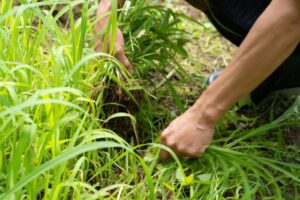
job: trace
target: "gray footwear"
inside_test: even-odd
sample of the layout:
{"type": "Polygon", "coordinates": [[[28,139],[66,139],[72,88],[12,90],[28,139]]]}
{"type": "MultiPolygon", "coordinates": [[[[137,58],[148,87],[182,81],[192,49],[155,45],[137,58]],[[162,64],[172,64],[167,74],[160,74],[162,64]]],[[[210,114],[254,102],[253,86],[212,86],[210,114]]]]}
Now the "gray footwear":
{"type": "MultiPolygon", "coordinates": [[[[275,91],[269,94],[268,96],[285,95],[283,96],[300,95],[300,87],[296,87],[294,88],[289,88],[275,91]]],[[[222,71],[215,71],[217,72],[213,72],[204,82],[204,88],[206,88],[214,82],[222,73],[222,71]]],[[[237,103],[238,106],[241,107],[248,105],[252,105],[254,104],[251,98],[251,95],[249,95],[239,100],[237,103]]]]}
{"type": "Polygon", "coordinates": [[[213,82],[221,75],[222,71],[215,71],[217,72],[213,72],[205,81],[205,85],[208,86],[213,82]]]}
{"type": "MultiPolygon", "coordinates": [[[[292,87],[294,88],[290,88],[278,90],[271,93],[270,95],[274,95],[281,94],[286,96],[295,95],[300,95],[300,87],[292,87]]],[[[213,72],[205,81],[205,83],[206,87],[212,84],[222,73],[222,71],[215,71],[217,72],[213,72]]]]}

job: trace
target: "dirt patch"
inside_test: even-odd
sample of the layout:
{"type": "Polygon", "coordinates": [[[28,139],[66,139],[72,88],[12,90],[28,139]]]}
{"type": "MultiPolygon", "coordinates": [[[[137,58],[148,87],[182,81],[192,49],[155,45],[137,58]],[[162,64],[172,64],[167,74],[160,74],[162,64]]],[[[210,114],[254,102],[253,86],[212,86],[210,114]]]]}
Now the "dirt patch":
{"type": "MultiPolygon", "coordinates": [[[[239,115],[243,115],[250,118],[256,118],[255,123],[249,126],[248,128],[251,129],[256,128],[263,125],[271,122],[275,120],[284,114],[289,107],[294,103],[295,99],[294,97],[280,96],[279,96],[275,98],[268,98],[266,99],[256,106],[249,106],[243,107],[236,113],[239,115]]],[[[282,127],[282,134],[285,144],[290,145],[300,145],[300,126],[296,125],[300,123],[295,123],[295,125],[291,125],[282,127]]],[[[278,138],[269,138],[272,140],[276,140],[278,138]]],[[[289,120],[293,121],[293,117],[289,120]]],[[[269,136],[271,137],[271,133],[269,136]]]]}
{"type": "Polygon", "coordinates": [[[134,119],[129,116],[132,115],[132,116],[138,112],[146,94],[145,94],[143,90],[139,89],[126,91],[118,85],[112,83],[106,85],[103,92],[103,87],[96,87],[92,93],[91,97],[96,101],[99,96],[102,96],[101,103],[102,107],[98,107],[102,110],[99,118],[108,119],[103,125],[105,129],[106,128],[115,132],[129,143],[133,137],[135,140],[135,144],[139,144],[140,140],[137,134],[136,123],[134,119]]]}

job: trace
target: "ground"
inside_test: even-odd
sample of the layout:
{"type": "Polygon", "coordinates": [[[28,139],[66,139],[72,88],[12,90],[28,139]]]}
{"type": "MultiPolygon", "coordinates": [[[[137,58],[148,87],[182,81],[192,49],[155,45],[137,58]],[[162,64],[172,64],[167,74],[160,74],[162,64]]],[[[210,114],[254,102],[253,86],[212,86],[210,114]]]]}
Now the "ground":
{"type": "MultiPolygon", "coordinates": [[[[184,29],[188,32],[192,38],[186,46],[187,51],[189,54],[186,59],[180,60],[180,64],[186,69],[190,77],[201,77],[192,81],[188,81],[180,87],[184,88],[189,91],[193,91],[194,96],[193,101],[201,94],[199,88],[203,88],[203,83],[205,80],[212,72],[220,70],[227,66],[235,52],[237,51],[237,47],[231,43],[219,34],[206,17],[204,13],[182,0],[176,0],[178,1],[165,2],[164,5],[193,19],[202,24],[198,25],[190,21],[186,21],[183,25],[184,29]]],[[[293,103],[294,98],[283,97],[279,97],[278,100],[270,100],[268,99],[264,101],[256,107],[250,106],[242,108],[236,113],[239,115],[243,115],[247,117],[252,117],[256,118],[253,128],[260,126],[273,120],[283,114],[286,109],[293,103]],[[270,105],[274,105],[270,109],[270,105]],[[272,117],[269,115],[275,115],[272,117]]],[[[296,144],[300,145],[300,127],[296,125],[295,127],[288,128],[283,128],[284,138],[287,144],[296,144]]]]}
{"type": "Polygon", "coordinates": [[[147,5],[143,0],[132,0],[135,4],[125,12],[120,13],[117,20],[117,11],[110,13],[111,19],[110,28],[115,29],[119,25],[123,32],[126,40],[126,54],[134,67],[136,72],[128,79],[122,65],[110,55],[93,51],[94,39],[93,29],[96,21],[95,16],[98,1],[61,1],[59,7],[56,1],[18,1],[23,6],[13,7],[14,1],[1,0],[0,5],[0,74],[0,199],[76,199],[132,199],[136,200],[153,199],[171,200],[176,199],[277,199],[298,200],[300,195],[300,146],[296,145],[293,132],[299,133],[300,118],[300,97],[290,98],[270,99],[260,106],[241,107],[235,104],[217,124],[214,139],[204,155],[200,158],[189,159],[173,157],[169,162],[161,163],[159,159],[159,148],[167,148],[159,144],[160,133],[171,121],[191,106],[205,88],[203,82],[210,73],[227,66],[237,48],[221,37],[204,15],[181,1],[167,0],[163,5],[170,8],[161,7],[161,1],[149,0],[147,5]],[[292,143],[285,140],[286,135],[292,135],[292,143]],[[185,13],[188,17],[174,12],[185,13]]]}

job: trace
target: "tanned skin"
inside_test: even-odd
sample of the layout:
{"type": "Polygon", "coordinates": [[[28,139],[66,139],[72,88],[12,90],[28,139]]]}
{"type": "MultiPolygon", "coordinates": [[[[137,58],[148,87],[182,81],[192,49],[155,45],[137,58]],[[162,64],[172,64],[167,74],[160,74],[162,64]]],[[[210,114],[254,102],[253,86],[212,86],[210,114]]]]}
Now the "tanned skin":
{"type": "MultiPolygon", "coordinates": [[[[105,28],[109,21],[109,16],[106,14],[111,11],[112,5],[112,0],[101,0],[98,7],[97,11],[97,15],[100,19],[97,23],[94,29],[94,34],[97,35],[101,30],[105,28]]],[[[120,29],[117,29],[116,38],[115,44],[114,45],[115,57],[125,66],[129,73],[132,73],[132,67],[130,63],[125,54],[124,45],[124,40],[123,35],[120,29]]],[[[101,36],[96,42],[95,46],[95,50],[99,52],[103,50],[102,46],[104,38],[104,36],[101,36]]],[[[119,0],[119,7],[123,7],[125,0],[119,0]]],[[[108,46],[110,46],[109,43],[108,46]]]]}
{"type": "MultiPolygon", "coordinates": [[[[183,114],[170,123],[170,125],[161,133],[161,143],[171,148],[177,155],[187,157],[197,157],[202,155],[212,141],[215,129],[216,122],[223,116],[226,111],[240,99],[249,94],[278,68],[291,54],[300,42],[300,0],[272,0],[269,6],[257,20],[247,36],[237,51],[231,62],[225,69],[220,77],[210,85],[204,93],[199,98],[192,107],[183,114]]],[[[120,48],[118,56],[121,62],[128,65],[124,50],[124,39],[120,30],[117,42],[117,49],[120,48]]],[[[102,14],[109,11],[111,7],[110,0],[102,0],[99,6],[98,15],[102,14]]],[[[95,33],[102,29],[106,21],[100,21],[95,28],[95,33]]],[[[170,158],[170,154],[162,150],[160,158],[165,159],[170,158]]],[[[97,43],[96,47],[101,46],[101,40],[97,43]]]]}

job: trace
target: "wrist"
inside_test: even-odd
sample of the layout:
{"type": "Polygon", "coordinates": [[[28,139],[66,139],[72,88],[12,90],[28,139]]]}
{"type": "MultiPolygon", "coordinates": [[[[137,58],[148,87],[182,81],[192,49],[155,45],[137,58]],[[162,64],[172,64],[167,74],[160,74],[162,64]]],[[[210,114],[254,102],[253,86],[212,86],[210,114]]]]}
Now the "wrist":
{"type": "Polygon", "coordinates": [[[213,101],[212,102],[212,97],[208,93],[204,92],[201,96],[190,109],[194,112],[195,112],[199,119],[199,121],[209,124],[213,126],[214,126],[219,119],[223,116],[226,111],[226,109],[220,107],[219,104],[213,101]]]}

